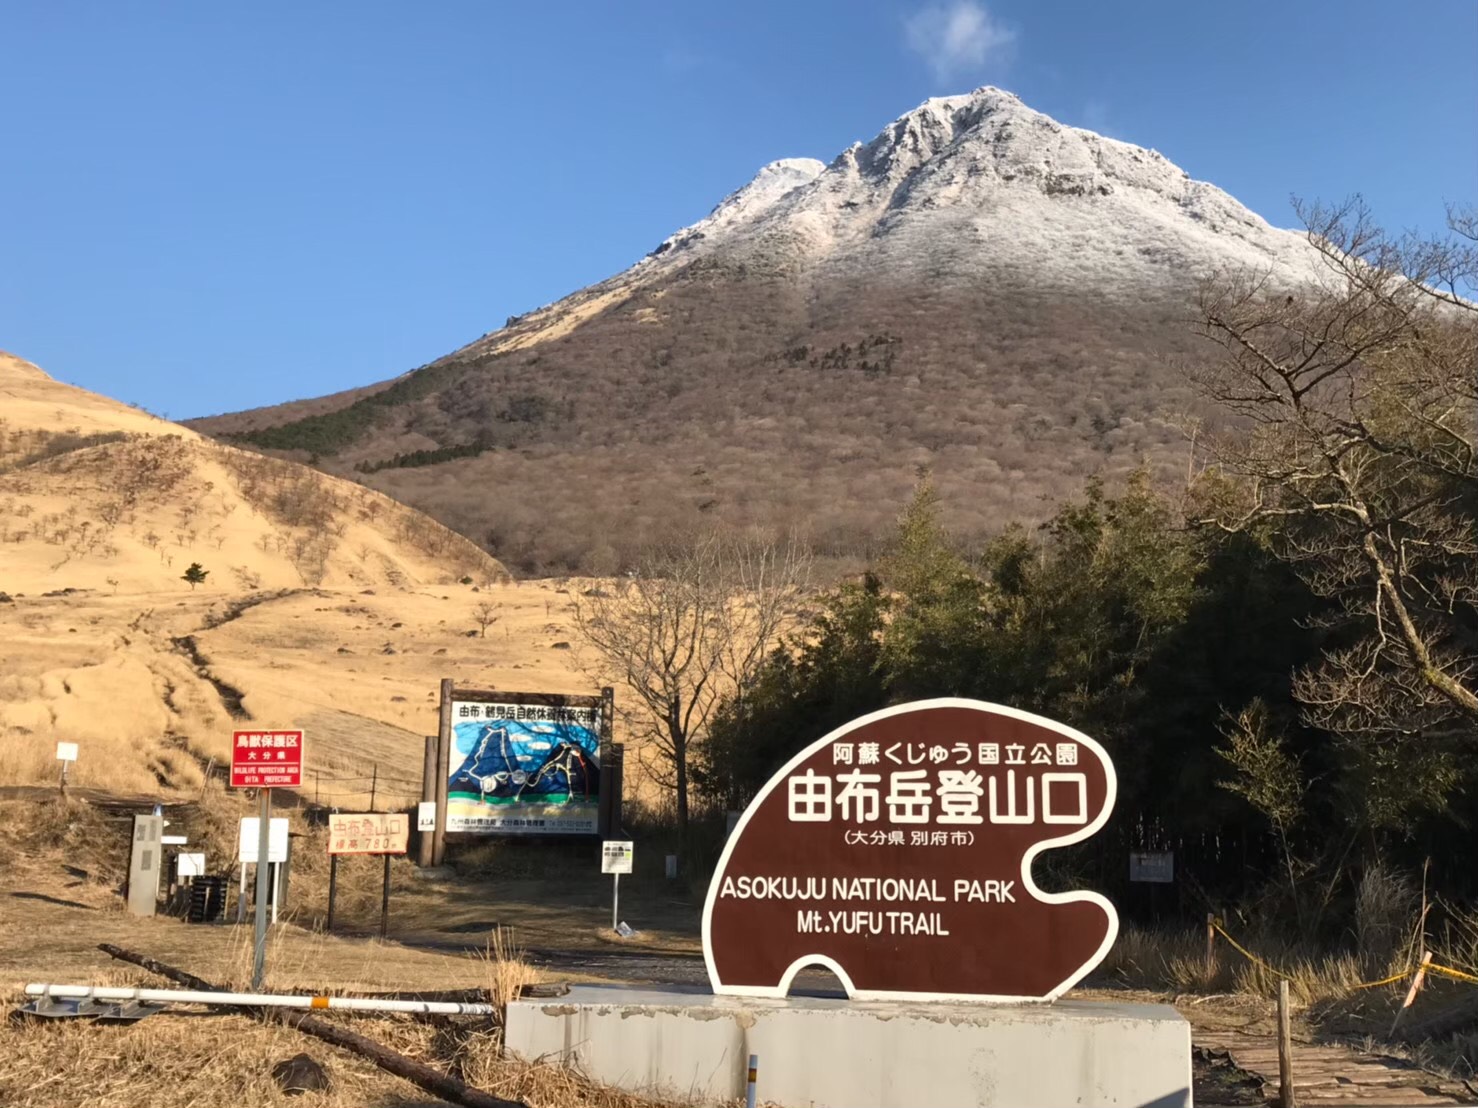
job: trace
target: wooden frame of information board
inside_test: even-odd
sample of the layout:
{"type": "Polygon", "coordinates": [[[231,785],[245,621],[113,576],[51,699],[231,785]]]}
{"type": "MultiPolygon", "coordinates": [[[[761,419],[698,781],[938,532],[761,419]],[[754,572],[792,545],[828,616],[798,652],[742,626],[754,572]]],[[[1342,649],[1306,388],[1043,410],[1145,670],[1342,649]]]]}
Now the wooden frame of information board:
{"type": "Polygon", "coordinates": [[[438,731],[433,749],[428,738],[427,779],[423,795],[435,802],[435,829],[431,834],[430,863],[438,866],[444,863],[448,834],[459,840],[465,833],[448,831],[449,770],[454,742],[453,705],[457,703],[511,704],[536,707],[593,710],[598,713],[599,766],[596,826],[592,836],[605,839],[621,827],[623,748],[612,740],[614,690],[606,686],[599,695],[560,694],[460,688],[449,678],[440,682],[438,731]]]}

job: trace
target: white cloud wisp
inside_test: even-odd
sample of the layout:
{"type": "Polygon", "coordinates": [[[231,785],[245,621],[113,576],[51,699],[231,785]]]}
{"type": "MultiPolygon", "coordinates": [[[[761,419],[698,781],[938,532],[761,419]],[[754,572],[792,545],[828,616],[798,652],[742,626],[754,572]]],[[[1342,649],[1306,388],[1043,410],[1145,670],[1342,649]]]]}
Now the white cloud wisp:
{"type": "Polygon", "coordinates": [[[983,5],[972,0],[955,0],[951,3],[923,8],[905,20],[905,37],[908,47],[926,62],[936,77],[942,80],[981,70],[990,65],[1005,64],[1016,42],[1016,34],[993,18],[983,5]]]}

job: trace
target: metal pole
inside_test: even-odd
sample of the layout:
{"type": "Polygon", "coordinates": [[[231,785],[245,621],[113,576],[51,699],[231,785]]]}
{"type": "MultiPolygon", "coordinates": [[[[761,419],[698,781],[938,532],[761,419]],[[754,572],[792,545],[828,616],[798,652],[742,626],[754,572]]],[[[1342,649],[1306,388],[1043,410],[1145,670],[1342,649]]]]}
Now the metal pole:
{"type": "Polygon", "coordinates": [[[324,996],[217,992],[213,991],[80,986],[45,984],[27,984],[26,995],[66,999],[89,999],[115,1001],[177,1002],[219,1006],[269,1007],[437,1014],[462,1014],[491,1015],[497,1010],[487,1003],[467,1003],[324,996]]]}
{"type": "Polygon", "coordinates": [[[382,897],[382,910],[380,930],[380,936],[382,940],[388,936],[388,915],[390,895],[391,871],[391,858],[390,854],[384,854],[384,869],[382,897]]]}
{"type": "Polygon", "coordinates": [[[326,932],[333,932],[334,922],[336,902],[336,893],[337,871],[339,856],[335,854],[330,854],[330,869],[328,893],[328,903],[326,923],[326,932]]]}
{"type": "Polygon", "coordinates": [[[375,812],[375,805],[377,789],[377,762],[372,766],[372,784],[370,794],[369,811],[375,812]]]}
{"type": "Polygon", "coordinates": [[[618,872],[613,874],[613,903],[612,930],[614,931],[618,928],[619,908],[619,881],[620,873],[618,872]]]}
{"type": "Polygon", "coordinates": [[[756,1108],[757,1076],[757,1055],[751,1053],[748,1058],[748,1063],[746,1087],[746,1108],[756,1108]]]}
{"type": "Polygon", "coordinates": [[[255,933],[253,971],[253,990],[262,989],[265,974],[266,941],[267,931],[270,815],[271,806],[270,788],[259,788],[259,831],[256,870],[255,933]]]}
{"type": "Polygon", "coordinates": [[[1278,992],[1278,1060],[1279,1066],[1280,1108],[1295,1108],[1295,1098],[1291,1062],[1291,1020],[1289,994],[1289,982],[1280,978],[1278,992]]]}

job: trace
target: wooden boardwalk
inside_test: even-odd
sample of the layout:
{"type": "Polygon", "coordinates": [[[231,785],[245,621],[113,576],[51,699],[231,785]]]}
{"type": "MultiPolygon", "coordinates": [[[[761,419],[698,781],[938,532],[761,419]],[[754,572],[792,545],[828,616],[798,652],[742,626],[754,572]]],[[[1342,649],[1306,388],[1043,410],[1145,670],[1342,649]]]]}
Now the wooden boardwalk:
{"type": "MultiPolygon", "coordinates": [[[[1379,1106],[1421,1106],[1432,1107],[1478,1104],[1478,1095],[1461,1082],[1449,1081],[1400,1060],[1360,1052],[1346,1045],[1294,1043],[1292,1068],[1297,1104],[1339,1106],[1343,1108],[1372,1108],[1379,1106]]],[[[1193,1032],[1193,1044],[1218,1054],[1226,1053],[1236,1067],[1262,1079],[1262,1094],[1276,1104],[1278,1093],[1278,1061],[1276,1039],[1271,1035],[1228,1030],[1197,1030],[1193,1032]]]]}

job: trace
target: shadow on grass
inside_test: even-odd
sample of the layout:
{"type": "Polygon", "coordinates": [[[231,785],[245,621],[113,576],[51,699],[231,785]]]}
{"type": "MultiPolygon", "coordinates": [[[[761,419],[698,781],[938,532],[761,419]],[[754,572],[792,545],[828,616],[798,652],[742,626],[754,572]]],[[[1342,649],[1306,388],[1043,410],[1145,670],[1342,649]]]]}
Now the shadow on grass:
{"type": "Polygon", "coordinates": [[[74,901],[45,894],[26,891],[13,891],[10,895],[15,898],[41,901],[64,907],[82,909],[95,912],[95,907],[74,901]]]}

